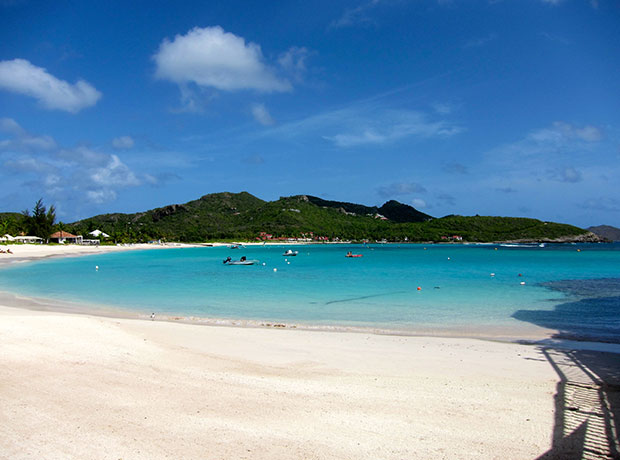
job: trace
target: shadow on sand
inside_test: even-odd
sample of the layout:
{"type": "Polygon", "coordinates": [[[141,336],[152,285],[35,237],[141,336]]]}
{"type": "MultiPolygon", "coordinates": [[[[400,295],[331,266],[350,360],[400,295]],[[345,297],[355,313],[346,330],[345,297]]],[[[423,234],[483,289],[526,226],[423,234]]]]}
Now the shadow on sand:
{"type": "Polygon", "coordinates": [[[606,352],[566,350],[543,348],[542,352],[560,378],[556,386],[555,403],[555,420],[551,449],[536,460],[611,459],[620,459],[620,447],[618,434],[620,429],[620,355],[606,352]]]}
{"type": "MultiPolygon", "coordinates": [[[[542,346],[541,351],[559,377],[555,397],[555,420],[551,449],[536,460],[611,459],[620,459],[620,354],[596,351],[572,350],[542,346]]],[[[567,339],[593,340],[619,343],[620,339],[618,328],[620,313],[620,296],[594,297],[558,305],[553,311],[521,310],[513,314],[514,318],[558,331],[553,338],[567,339]]]]}

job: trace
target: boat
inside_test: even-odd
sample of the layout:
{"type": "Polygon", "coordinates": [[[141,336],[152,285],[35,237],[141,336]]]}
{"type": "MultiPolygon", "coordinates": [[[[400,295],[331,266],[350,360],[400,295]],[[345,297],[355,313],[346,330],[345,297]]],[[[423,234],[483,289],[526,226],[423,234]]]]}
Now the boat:
{"type": "Polygon", "coordinates": [[[249,260],[244,256],[241,257],[240,260],[233,260],[230,256],[223,260],[223,264],[228,265],[253,265],[260,262],[258,261],[260,260],[249,260]]]}
{"type": "Polygon", "coordinates": [[[363,257],[363,254],[353,254],[352,252],[348,252],[345,256],[345,257],[352,258],[358,258],[363,257]]]}
{"type": "Polygon", "coordinates": [[[294,256],[298,255],[298,251],[293,251],[289,249],[289,250],[286,251],[281,255],[286,256],[294,256]]]}
{"type": "Polygon", "coordinates": [[[235,261],[223,262],[227,265],[253,265],[259,262],[258,260],[237,260],[239,261],[235,261]]]}

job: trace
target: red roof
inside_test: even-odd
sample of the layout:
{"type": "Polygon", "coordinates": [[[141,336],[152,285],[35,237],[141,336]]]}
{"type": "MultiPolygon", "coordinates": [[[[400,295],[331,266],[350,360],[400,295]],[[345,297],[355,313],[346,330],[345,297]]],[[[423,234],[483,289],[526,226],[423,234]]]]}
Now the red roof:
{"type": "Polygon", "coordinates": [[[51,235],[50,234],[50,238],[77,238],[77,236],[64,231],[58,231],[60,232],[56,232],[51,235]]]}

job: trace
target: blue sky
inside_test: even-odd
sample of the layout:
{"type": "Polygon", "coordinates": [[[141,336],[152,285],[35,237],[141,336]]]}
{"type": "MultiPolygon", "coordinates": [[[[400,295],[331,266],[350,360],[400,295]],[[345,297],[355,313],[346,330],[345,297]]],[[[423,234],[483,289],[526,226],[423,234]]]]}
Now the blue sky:
{"type": "Polygon", "coordinates": [[[134,212],[195,199],[207,193],[245,190],[267,201],[298,193],[374,206],[393,198],[437,217],[449,214],[525,216],[586,226],[602,224],[620,225],[620,3],[615,0],[396,0],[285,2],[205,2],[123,1],[87,2],[0,0],[0,211],[29,209],[39,197],[56,206],[59,220],[68,222],[105,212],[134,212]]]}

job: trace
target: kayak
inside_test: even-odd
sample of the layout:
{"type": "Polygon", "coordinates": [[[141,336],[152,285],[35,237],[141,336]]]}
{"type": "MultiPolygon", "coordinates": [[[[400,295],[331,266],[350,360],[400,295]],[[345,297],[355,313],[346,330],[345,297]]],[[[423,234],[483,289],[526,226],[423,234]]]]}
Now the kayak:
{"type": "Polygon", "coordinates": [[[363,257],[363,254],[352,254],[350,255],[345,255],[345,257],[352,258],[358,258],[363,257]]]}

